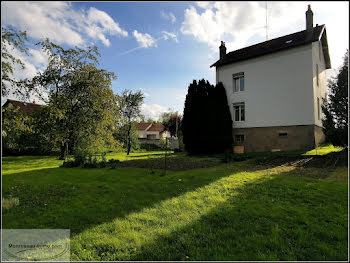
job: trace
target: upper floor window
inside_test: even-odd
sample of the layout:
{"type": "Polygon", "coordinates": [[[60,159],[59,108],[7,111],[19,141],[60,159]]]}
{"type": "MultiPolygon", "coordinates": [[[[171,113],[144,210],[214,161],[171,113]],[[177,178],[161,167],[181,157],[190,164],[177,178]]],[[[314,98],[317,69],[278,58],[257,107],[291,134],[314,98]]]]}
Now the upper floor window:
{"type": "Polygon", "coordinates": [[[242,72],[234,74],[233,75],[233,91],[235,92],[244,91],[245,87],[244,86],[244,73],[242,72]]]}
{"type": "Polygon", "coordinates": [[[320,100],[321,99],[317,98],[317,110],[318,120],[320,120],[320,113],[321,109],[320,100]]]}
{"type": "Polygon", "coordinates": [[[316,81],[318,87],[319,85],[319,68],[317,63],[316,65],[316,81]]]}
{"type": "Polygon", "coordinates": [[[245,121],[245,104],[244,102],[242,103],[235,103],[233,104],[234,114],[234,121],[245,121]]]}

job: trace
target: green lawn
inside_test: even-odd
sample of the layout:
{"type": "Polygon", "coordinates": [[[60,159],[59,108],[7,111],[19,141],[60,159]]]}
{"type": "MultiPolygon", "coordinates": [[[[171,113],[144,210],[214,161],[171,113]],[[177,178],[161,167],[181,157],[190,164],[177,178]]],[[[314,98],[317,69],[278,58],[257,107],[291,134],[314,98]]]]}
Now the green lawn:
{"type": "MultiPolygon", "coordinates": [[[[347,260],[348,252],[348,188],[347,167],[327,168],[307,168],[288,166],[257,165],[254,158],[239,162],[222,163],[216,158],[212,158],[218,164],[214,167],[183,171],[169,171],[165,177],[162,171],[138,168],[106,168],[100,169],[58,168],[62,161],[57,161],[55,157],[3,157],[3,198],[17,198],[18,204],[3,210],[3,228],[71,229],[71,260],[105,260],[291,260],[347,260]]],[[[149,159],[152,153],[155,159],[161,152],[133,153],[130,159],[149,159]]],[[[108,158],[126,160],[125,154],[110,154],[108,158]]],[[[197,162],[207,161],[208,157],[204,158],[185,157],[197,162]]],[[[172,154],[172,158],[184,159],[184,154],[172,154]]],[[[328,148],[324,152],[337,150],[328,148]]]]}

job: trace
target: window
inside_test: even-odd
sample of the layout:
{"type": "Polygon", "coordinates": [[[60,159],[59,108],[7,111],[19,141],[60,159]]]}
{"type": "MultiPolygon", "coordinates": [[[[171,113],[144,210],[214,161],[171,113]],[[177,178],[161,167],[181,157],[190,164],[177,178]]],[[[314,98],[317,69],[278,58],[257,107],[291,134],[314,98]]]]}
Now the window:
{"type": "Polygon", "coordinates": [[[319,86],[319,71],[318,64],[316,64],[316,78],[317,86],[319,86]]]}
{"type": "Polygon", "coordinates": [[[244,91],[244,73],[243,72],[239,73],[233,74],[233,88],[234,92],[244,91]]]}
{"type": "Polygon", "coordinates": [[[286,132],[279,132],[279,137],[287,137],[288,135],[288,133],[286,132]]]}
{"type": "Polygon", "coordinates": [[[235,137],[235,142],[244,142],[245,140],[245,136],[242,134],[238,134],[240,135],[235,135],[235,136],[234,139],[235,137]]]}
{"type": "Polygon", "coordinates": [[[234,114],[234,121],[245,121],[245,104],[243,103],[235,103],[233,104],[234,114]]]}
{"type": "Polygon", "coordinates": [[[156,135],[154,134],[147,134],[147,139],[156,139],[156,135]]]}
{"type": "Polygon", "coordinates": [[[317,108],[318,120],[320,120],[320,101],[318,97],[317,99],[317,108]]]}

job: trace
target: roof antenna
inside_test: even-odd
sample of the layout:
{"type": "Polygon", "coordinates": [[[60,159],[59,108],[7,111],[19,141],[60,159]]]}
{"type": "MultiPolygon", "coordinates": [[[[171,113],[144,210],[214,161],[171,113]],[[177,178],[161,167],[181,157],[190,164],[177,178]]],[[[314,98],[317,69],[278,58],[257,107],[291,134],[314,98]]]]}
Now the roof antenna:
{"type": "Polygon", "coordinates": [[[267,1],[265,1],[266,16],[266,26],[265,24],[266,32],[266,42],[268,39],[268,12],[267,5],[267,1]]]}

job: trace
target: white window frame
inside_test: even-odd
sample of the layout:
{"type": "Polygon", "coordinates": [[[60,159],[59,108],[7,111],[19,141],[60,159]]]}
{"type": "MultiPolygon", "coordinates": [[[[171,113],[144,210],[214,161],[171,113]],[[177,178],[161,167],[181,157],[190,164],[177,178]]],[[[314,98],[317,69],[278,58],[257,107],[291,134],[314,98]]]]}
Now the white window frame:
{"type": "Polygon", "coordinates": [[[234,74],[233,75],[233,91],[234,93],[241,92],[245,91],[245,84],[244,73],[242,72],[234,74]],[[239,86],[238,90],[236,92],[236,80],[238,80],[239,86]],[[243,77],[243,90],[241,90],[241,80],[243,77]]]}
{"type": "Polygon", "coordinates": [[[243,102],[239,102],[241,103],[233,103],[233,120],[234,122],[244,122],[246,119],[245,103],[243,102]],[[237,121],[236,118],[236,107],[238,107],[239,115],[239,120],[237,121]],[[244,108],[244,120],[242,120],[242,105],[244,108]]]}

